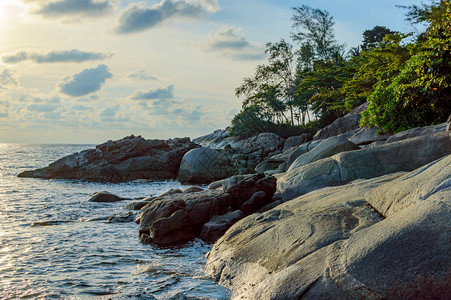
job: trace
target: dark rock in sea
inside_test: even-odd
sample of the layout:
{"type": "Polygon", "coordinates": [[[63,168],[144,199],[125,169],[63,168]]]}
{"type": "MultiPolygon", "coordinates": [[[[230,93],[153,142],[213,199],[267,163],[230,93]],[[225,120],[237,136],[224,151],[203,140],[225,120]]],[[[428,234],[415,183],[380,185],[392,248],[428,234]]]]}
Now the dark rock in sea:
{"type": "Polygon", "coordinates": [[[31,171],[26,171],[18,175],[20,177],[30,177],[52,179],[80,179],[89,181],[106,182],[123,182],[141,179],[155,180],[174,179],[177,177],[178,171],[182,158],[186,152],[199,146],[191,142],[189,138],[181,138],[166,140],[147,140],[139,136],[136,137],[132,135],[116,141],[109,141],[103,144],[96,146],[96,149],[87,150],[67,156],[51,164],[47,167],[31,171]]]}
{"type": "Polygon", "coordinates": [[[189,183],[206,184],[229,177],[234,175],[234,170],[228,158],[219,151],[208,148],[196,148],[198,149],[193,149],[186,153],[182,159],[178,174],[178,180],[183,183],[189,183]]]}
{"type": "Polygon", "coordinates": [[[209,242],[215,241],[219,236],[219,232],[225,232],[238,218],[234,215],[212,220],[213,217],[224,215],[231,212],[243,209],[246,211],[245,215],[251,214],[271,202],[276,188],[276,181],[274,177],[261,174],[255,174],[246,176],[234,176],[224,180],[222,188],[201,191],[197,192],[168,194],[152,198],[142,210],[137,219],[140,225],[139,233],[142,241],[146,243],[151,243],[163,246],[170,246],[185,243],[197,237],[209,242]],[[204,228],[204,224],[211,223],[204,228]]]}
{"type": "Polygon", "coordinates": [[[101,191],[103,192],[98,192],[96,193],[87,200],[90,202],[116,202],[124,200],[123,198],[117,196],[106,191],[101,191]]]}
{"type": "Polygon", "coordinates": [[[136,213],[130,212],[125,212],[125,213],[113,215],[108,218],[107,223],[127,223],[132,222],[134,221],[136,217],[136,213]]]}

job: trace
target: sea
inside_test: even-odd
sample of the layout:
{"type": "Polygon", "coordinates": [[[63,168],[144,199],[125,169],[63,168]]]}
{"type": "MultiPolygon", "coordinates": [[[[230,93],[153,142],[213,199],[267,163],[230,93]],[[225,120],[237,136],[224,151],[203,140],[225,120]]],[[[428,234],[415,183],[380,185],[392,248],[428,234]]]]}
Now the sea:
{"type": "Polygon", "coordinates": [[[212,248],[198,239],[182,247],[170,248],[161,248],[140,243],[138,235],[138,225],[134,222],[107,222],[110,216],[128,213],[124,207],[130,200],[113,203],[95,203],[86,201],[94,192],[107,191],[126,198],[136,199],[159,194],[169,189],[185,187],[176,181],[152,182],[135,182],[114,184],[67,180],[50,180],[16,177],[20,172],[43,167],[56,160],[70,154],[94,147],[93,145],[34,145],[0,144],[0,299],[229,299],[230,295],[228,290],[213,282],[204,272],[205,255],[212,248]]]}

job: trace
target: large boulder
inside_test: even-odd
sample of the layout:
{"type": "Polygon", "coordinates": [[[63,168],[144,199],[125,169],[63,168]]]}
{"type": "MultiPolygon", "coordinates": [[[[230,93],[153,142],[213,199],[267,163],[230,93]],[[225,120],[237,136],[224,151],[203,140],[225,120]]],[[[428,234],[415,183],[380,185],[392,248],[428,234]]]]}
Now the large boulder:
{"type": "Polygon", "coordinates": [[[337,119],[331,124],[318,131],[313,138],[315,140],[321,139],[325,139],[330,137],[348,133],[349,136],[353,135],[359,128],[359,122],[361,117],[360,113],[367,108],[368,103],[365,103],[355,109],[345,116],[337,119]]]}
{"type": "Polygon", "coordinates": [[[324,158],[329,157],[335,154],[347,151],[357,150],[360,149],[357,145],[353,143],[342,137],[332,137],[327,139],[323,140],[315,147],[311,150],[301,155],[293,161],[293,163],[288,167],[287,172],[299,167],[324,158]]]}
{"type": "Polygon", "coordinates": [[[197,147],[197,145],[191,142],[189,138],[172,139],[168,140],[147,140],[139,136],[136,137],[132,135],[116,141],[109,141],[103,144],[96,146],[96,149],[91,149],[70,155],[50,164],[48,167],[31,171],[25,171],[18,175],[20,177],[33,177],[51,179],[81,179],[90,181],[105,182],[125,182],[139,179],[156,180],[173,179],[177,178],[178,171],[182,158],[186,152],[197,147]]]}
{"type": "Polygon", "coordinates": [[[276,178],[262,174],[255,174],[247,176],[234,176],[224,180],[222,189],[213,189],[189,193],[173,193],[151,198],[147,205],[142,208],[137,220],[140,225],[139,230],[141,241],[162,246],[170,246],[184,243],[198,236],[206,242],[213,242],[235,222],[243,216],[252,214],[273,201],[273,196],[276,189],[276,178]],[[233,214],[225,215],[231,212],[236,212],[233,214]],[[227,216],[215,218],[223,215],[227,216]]]}
{"type": "Polygon", "coordinates": [[[450,283],[451,277],[451,246],[449,239],[451,232],[451,191],[449,183],[451,171],[451,155],[409,173],[398,173],[367,180],[359,180],[344,186],[324,188],[297,198],[261,214],[253,214],[236,223],[216,243],[208,256],[206,270],[212,277],[231,290],[233,299],[447,299],[451,293],[450,283]]]}
{"type": "Polygon", "coordinates": [[[294,136],[287,138],[284,144],[283,151],[285,151],[289,149],[294,147],[298,147],[303,144],[312,140],[313,136],[312,135],[308,133],[305,133],[298,136],[294,136]]]}
{"type": "Polygon", "coordinates": [[[340,153],[336,155],[316,161],[312,163],[295,168],[286,173],[278,175],[277,187],[278,191],[278,196],[284,200],[288,200],[322,187],[345,184],[356,179],[367,179],[401,171],[410,171],[451,153],[451,134],[446,132],[437,134],[418,137],[381,145],[365,149],[340,153]]]}
{"type": "Polygon", "coordinates": [[[289,154],[288,159],[287,159],[284,171],[287,171],[293,162],[300,156],[310,151],[314,148],[320,143],[322,142],[321,140],[318,140],[314,141],[310,141],[305,143],[301,145],[289,154]]]}
{"type": "Polygon", "coordinates": [[[125,199],[113,194],[106,191],[101,191],[103,192],[98,192],[92,195],[88,200],[90,202],[117,202],[125,199]]]}
{"type": "Polygon", "coordinates": [[[229,160],[226,156],[215,150],[207,148],[196,148],[198,149],[193,149],[187,152],[182,159],[178,174],[178,180],[183,183],[191,183],[206,184],[229,177],[234,175],[234,170],[229,160]]]}
{"type": "Polygon", "coordinates": [[[284,146],[285,140],[276,134],[272,133],[262,133],[248,138],[228,137],[228,130],[218,130],[211,134],[194,139],[194,141],[204,147],[220,150],[229,158],[234,168],[236,174],[246,174],[255,173],[254,170],[259,163],[270,157],[281,153],[284,146]]]}
{"type": "Polygon", "coordinates": [[[386,141],[391,135],[388,133],[382,133],[380,128],[374,127],[370,128],[366,127],[361,127],[355,134],[348,138],[348,140],[358,145],[365,145],[370,144],[374,142],[386,141]]]}
{"type": "Polygon", "coordinates": [[[415,128],[400,132],[390,137],[387,141],[387,143],[397,142],[398,141],[414,137],[433,134],[443,132],[447,131],[446,130],[446,124],[448,123],[444,123],[440,124],[431,126],[415,128]]]}

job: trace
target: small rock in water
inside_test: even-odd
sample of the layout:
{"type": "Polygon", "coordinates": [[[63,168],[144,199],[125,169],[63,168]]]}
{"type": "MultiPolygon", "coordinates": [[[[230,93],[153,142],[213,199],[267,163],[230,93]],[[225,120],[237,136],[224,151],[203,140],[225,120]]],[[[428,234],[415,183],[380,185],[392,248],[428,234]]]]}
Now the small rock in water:
{"type": "Polygon", "coordinates": [[[106,191],[104,191],[96,193],[87,200],[90,202],[117,202],[123,200],[125,200],[124,199],[117,196],[106,191]]]}

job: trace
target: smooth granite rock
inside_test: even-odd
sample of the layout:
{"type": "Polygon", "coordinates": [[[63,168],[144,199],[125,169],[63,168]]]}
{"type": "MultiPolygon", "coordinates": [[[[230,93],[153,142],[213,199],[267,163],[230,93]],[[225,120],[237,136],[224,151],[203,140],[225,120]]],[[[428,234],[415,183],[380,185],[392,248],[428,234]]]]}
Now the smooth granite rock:
{"type": "Polygon", "coordinates": [[[206,271],[217,281],[231,290],[233,299],[447,299],[451,293],[451,242],[451,190],[449,184],[451,169],[451,155],[408,173],[397,173],[367,180],[357,180],[347,185],[320,189],[280,205],[262,214],[253,214],[236,223],[215,244],[208,256],[206,271]]]}

